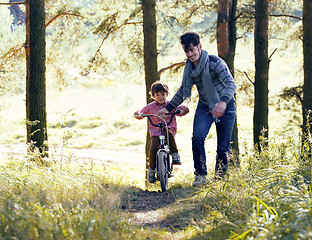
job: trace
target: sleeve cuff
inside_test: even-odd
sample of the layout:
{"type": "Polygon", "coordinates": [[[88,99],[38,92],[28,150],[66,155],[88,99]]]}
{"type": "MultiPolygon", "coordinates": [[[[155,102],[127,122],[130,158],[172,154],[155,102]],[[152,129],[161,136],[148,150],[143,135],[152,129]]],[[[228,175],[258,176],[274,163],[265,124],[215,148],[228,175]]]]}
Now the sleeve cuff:
{"type": "Polygon", "coordinates": [[[226,96],[222,96],[220,99],[220,101],[224,101],[222,102],[228,103],[231,99],[230,98],[226,96]]]}
{"type": "Polygon", "coordinates": [[[164,107],[169,111],[167,112],[171,112],[175,107],[176,106],[173,106],[170,102],[164,107]]]}

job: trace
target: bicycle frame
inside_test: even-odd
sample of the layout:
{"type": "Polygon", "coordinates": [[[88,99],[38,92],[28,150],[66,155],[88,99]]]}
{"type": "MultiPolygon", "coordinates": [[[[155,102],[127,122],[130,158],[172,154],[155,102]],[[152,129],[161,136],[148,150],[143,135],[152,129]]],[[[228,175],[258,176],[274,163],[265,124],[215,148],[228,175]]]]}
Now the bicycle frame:
{"type": "MultiPolygon", "coordinates": [[[[167,115],[171,115],[171,117],[168,123],[165,120],[165,119],[157,115],[153,114],[141,114],[142,117],[147,117],[150,123],[155,127],[159,127],[161,131],[161,135],[159,136],[161,148],[159,149],[165,149],[165,141],[164,128],[167,128],[167,138],[169,138],[168,136],[168,128],[167,126],[171,124],[175,115],[179,114],[182,112],[179,110],[175,111],[177,112],[169,113],[164,114],[167,115]],[[163,122],[156,124],[151,120],[152,115],[153,116],[160,118],[163,122]]],[[[167,141],[168,145],[169,143],[169,139],[167,141]]]]}
{"type": "Polygon", "coordinates": [[[140,114],[141,117],[147,117],[150,123],[155,127],[159,127],[161,131],[161,133],[159,137],[160,143],[160,148],[157,153],[156,158],[156,163],[157,175],[160,181],[162,191],[164,191],[168,190],[168,178],[172,176],[171,173],[173,169],[173,167],[172,163],[170,159],[169,140],[168,125],[170,125],[173,120],[174,116],[181,113],[181,112],[182,111],[178,110],[176,112],[172,113],[168,113],[165,115],[171,115],[171,117],[168,123],[165,120],[165,119],[157,115],[153,114],[140,114]],[[163,121],[157,124],[154,123],[150,117],[155,116],[159,118],[163,121]],[[165,144],[165,137],[164,132],[166,127],[167,135],[167,144],[165,144]]]}

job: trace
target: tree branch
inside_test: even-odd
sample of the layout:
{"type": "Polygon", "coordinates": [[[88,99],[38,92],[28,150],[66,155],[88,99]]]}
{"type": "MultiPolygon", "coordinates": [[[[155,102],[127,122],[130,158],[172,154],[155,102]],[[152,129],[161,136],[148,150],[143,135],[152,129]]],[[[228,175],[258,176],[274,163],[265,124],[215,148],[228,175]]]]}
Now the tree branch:
{"type": "MultiPolygon", "coordinates": [[[[13,49],[15,48],[10,49],[10,51],[2,56],[1,59],[3,59],[2,63],[0,65],[0,69],[2,68],[9,58],[11,58],[15,55],[24,47],[25,47],[25,43],[18,48],[13,49]]],[[[56,19],[61,16],[66,15],[81,17],[84,17],[77,14],[67,13],[69,12],[66,12],[58,14],[51,19],[47,24],[46,22],[45,28],[46,28],[56,19]]],[[[23,4],[26,2],[22,2],[20,3],[12,3],[15,4],[23,4]]],[[[8,4],[4,4],[0,3],[0,5],[10,5],[8,4]]],[[[11,2],[10,4],[12,4],[11,2]]]]}
{"type": "Polygon", "coordinates": [[[249,77],[247,73],[244,71],[244,73],[247,78],[252,85],[254,85],[254,81],[253,83],[252,81],[249,77]]]}
{"type": "Polygon", "coordinates": [[[241,13],[237,15],[234,20],[236,21],[237,19],[241,17],[244,13],[241,13]]]}
{"type": "Polygon", "coordinates": [[[273,52],[271,54],[268,59],[270,60],[268,60],[270,63],[271,59],[271,58],[277,50],[277,48],[275,48],[273,52]]]}
{"type": "Polygon", "coordinates": [[[112,30],[107,33],[104,37],[95,54],[93,58],[94,61],[96,56],[99,53],[101,48],[104,43],[105,40],[113,33],[123,27],[127,25],[132,25],[141,24],[144,22],[140,21],[138,22],[128,22],[124,23],[119,26],[118,26],[112,30]]]}
{"type": "MultiPolygon", "coordinates": [[[[304,19],[300,17],[295,15],[287,14],[270,14],[269,17],[285,17],[297,19],[302,21],[304,19]]],[[[234,19],[237,20],[239,18],[245,18],[254,19],[254,16],[244,16],[245,13],[241,13],[234,19]]]]}
{"type": "Polygon", "coordinates": [[[50,22],[46,23],[45,28],[46,28],[55,20],[59,17],[65,15],[67,15],[79,17],[84,17],[82,16],[77,14],[67,13],[69,12],[64,12],[59,14],[58,14],[55,16],[50,20],[48,21],[50,22]]]}
{"type": "Polygon", "coordinates": [[[287,14],[272,14],[268,16],[273,17],[287,17],[297,19],[302,21],[304,19],[300,17],[295,15],[287,14]]]}
{"type": "Polygon", "coordinates": [[[170,69],[174,68],[175,67],[179,67],[185,65],[186,61],[183,61],[175,63],[163,68],[158,71],[158,74],[160,77],[161,73],[162,73],[167,70],[170,69]]]}
{"type": "Polygon", "coordinates": [[[0,70],[1,70],[3,66],[4,66],[8,59],[12,57],[20,51],[24,46],[25,45],[22,45],[17,48],[17,46],[14,47],[10,49],[10,51],[4,54],[1,58],[2,59],[3,59],[2,63],[0,65],[0,70]]]}
{"type": "Polygon", "coordinates": [[[16,5],[25,4],[26,3],[24,0],[23,2],[19,2],[5,3],[0,3],[0,5],[16,5]]]}
{"type": "Polygon", "coordinates": [[[300,94],[297,90],[297,88],[294,88],[295,93],[301,104],[302,107],[303,104],[303,100],[300,94]]]}

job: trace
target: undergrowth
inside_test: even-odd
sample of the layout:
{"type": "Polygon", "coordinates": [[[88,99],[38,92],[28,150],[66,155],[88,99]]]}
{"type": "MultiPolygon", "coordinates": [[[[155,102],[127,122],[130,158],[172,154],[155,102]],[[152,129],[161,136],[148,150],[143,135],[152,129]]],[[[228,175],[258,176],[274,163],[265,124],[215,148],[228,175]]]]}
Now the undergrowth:
{"type": "Polygon", "coordinates": [[[91,170],[81,166],[72,166],[61,171],[58,165],[48,166],[39,166],[34,162],[8,162],[0,166],[0,179],[1,183],[0,204],[0,239],[140,239],[140,229],[128,223],[128,219],[124,216],[118,214],[118,210],[122,194],[127,191],[127,187],[120,180],[111,178],[104,167],[98,168],[95,167],[91,170]]]}
{"type": "Polygon", "coordinates": [[[59,163],[54,162],[44,166],[32,161],[8,161],[1,164],[0,169],[1,190],[0,195],[0,239],[187,239],[311,239],[312,233],[311,168],[307,166],[307,160],[302,157],[294,146],[294,142],[287,141],[282,144],[272,141],[263,147],[260,153],[250,149],[241,156],[241,168],[231,167],[228,174],[224,180],[216,181],[210,180],[203,188],[191,188],[192,173],[183,174],[171,180],[169,193],[175,200],[159,208],[166,223],[166,227],[149,228],[135,225],[132,220],[133,214],[123,208],[123,201],[127,201],[130,207],[136,196],[136,192],[139,188],[133,184],[133,180],[137,176],[129,177],[116,177],[117,171],[122,172],[127,168],[112,168],[102,165],[96,165],[89,167],[84,164],[80,165],[76,163],[66,164],[60,169],[59,163]]]}
{"type": "Polygon", "coordinates": [[[312,235],[312,231],[311,222],[312,218],[311,177],[311,167],[307,167],[306,161],[296,150],[293,143],[283,144],[272,143],[263,147],[262,152],[252,151],[243,158],[243,165],[241,169],[232,169],[227,179],[217,182],[212,181],[194,196],[199,199],[203,210],[203,219],[208,220],[209,228],[202,228],[190,239],[305,239],[311,239],[312,235]]]}

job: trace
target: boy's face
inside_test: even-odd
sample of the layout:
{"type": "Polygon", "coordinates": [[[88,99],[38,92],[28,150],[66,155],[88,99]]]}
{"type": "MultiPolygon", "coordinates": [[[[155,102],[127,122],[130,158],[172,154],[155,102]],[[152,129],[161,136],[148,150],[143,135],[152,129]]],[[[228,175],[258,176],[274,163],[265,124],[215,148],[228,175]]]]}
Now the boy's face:
{"type": "Polygon", "coordinates": [[[183,48],[187,58],[196,65],[198,64],[201,54],[202,45],[200,44],[197,46],[195,46],[191,43],[187,49],[183,46],[183,48]]]}
{"type": "Polygon", "coordinates": [[[166,102],[167,93],[165,92],[157,92],[159,93],[155,93],[154,92],[153,97],[157,103],[158,102],[160,104],[162,104],[166,102]]]}

